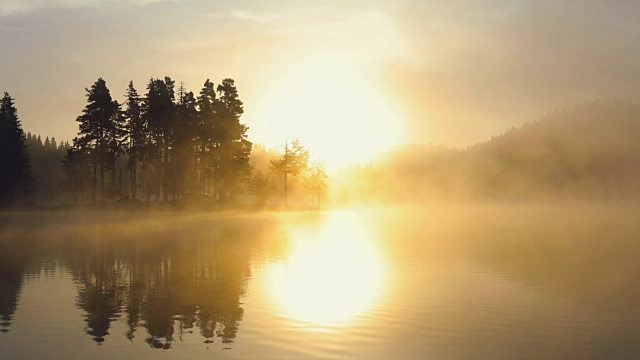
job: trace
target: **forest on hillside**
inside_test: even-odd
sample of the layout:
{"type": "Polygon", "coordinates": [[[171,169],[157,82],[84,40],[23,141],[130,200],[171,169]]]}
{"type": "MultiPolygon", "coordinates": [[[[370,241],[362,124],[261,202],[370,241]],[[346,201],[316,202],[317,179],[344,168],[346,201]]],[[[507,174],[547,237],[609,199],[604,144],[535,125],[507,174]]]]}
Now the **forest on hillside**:
{"type": "Polygon", "coordinates": [[[601,201],[640,201],[640,103],[613,101],[597,101],[583,104],[571,109],[555,111],[535,121],[524,123],[521,127],[511,128],[485,142],[461,150],[440,145],[406,145],[398,148],[372,164],[351,166],[336,176],[333,187],[335,200],[342,203],[391,203],[404,202],[419,203],[444,200],[457,201],[549,201],[578,200],[601,201]]]}

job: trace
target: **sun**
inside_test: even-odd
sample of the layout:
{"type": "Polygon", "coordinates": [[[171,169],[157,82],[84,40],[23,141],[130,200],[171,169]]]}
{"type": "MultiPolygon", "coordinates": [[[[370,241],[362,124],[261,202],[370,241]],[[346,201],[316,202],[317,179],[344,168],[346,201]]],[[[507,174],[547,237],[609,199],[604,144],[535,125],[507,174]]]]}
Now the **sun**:
{"type": "Polygon", "coordinates": [[[402,130],[400,124],[390,100],[381,94],[358,66],[347,58],[336,56],[321,56],[304,61],[293,67],[287,75],[275,82],[254,115],[251,128],[258,141],[263,141],[270,146],[282,145],[286,140],[299,138],[310,151],[311,157],[325,161],[328,166],[333,169],[349,163],[370,161],[380,152],[400,142],[402,130]]]}

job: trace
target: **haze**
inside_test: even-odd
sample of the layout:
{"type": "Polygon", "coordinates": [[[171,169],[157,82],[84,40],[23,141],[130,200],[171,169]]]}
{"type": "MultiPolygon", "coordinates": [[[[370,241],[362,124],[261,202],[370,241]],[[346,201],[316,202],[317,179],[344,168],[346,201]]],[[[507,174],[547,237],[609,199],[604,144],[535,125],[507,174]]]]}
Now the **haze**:
{"type": "Polygon", "coordinates": [[[0,0],[0,177],[0,358],[21,359],[212,359],[582,359],[627,359],[640,354],[640,241],[640,21],[640,4],[630,1],[472,0],[240,1],[177,0],[0,0]]]}
{"type": "MultiPolygon", "coordinates": [[[[15,99],[25,131],[70,140],[77,134],[76,118],[85,104],[84,90],[100,76],[106,79],[115,99],[121,99],[130,79],[141,89],[149,78],[168,75],[185,82],[188,89],[198,92],[205,77],[217,79],[227,76],[235,79],[247,109],[242,119],[249,127],[250,140],[270,146],[280,145],[290,133],[303,139],[312,137],[315,119],[297,111],[284,119],[273,115],[273,98],[296,95],[304,98],[305,91],[273,92],[296,76],[299,66],[330,57],[335,60],[321,71],[327,83],[345,84],[356,92],[368,91],[367,98],[385,114],[377,128],[395,134],[383,147],[405,142],[438,143],[461,147],[483,141],[507,128],[537,118],[553,110],[596,99],[636,99],[640,89],[639,3],[632,1],[482,1],[335,1],[313,2],[289,1],[237,1],[230,3],[195,0],[84,0],[4,0],[0,5],[0,83],[15,99]]],[[[321,91],[305,101],[322,109],[331,95],[321,91]]],[[[367,131],[367,121],[349,117],[353,130],[367,131]]],[[[310,149],[326,159],[333,156],[308,140],[310,149]]],[[[338,125],[327,118],[327,127],[338,125]]],[[[338,145],[347,146],[342,139],[338,145]]]]}

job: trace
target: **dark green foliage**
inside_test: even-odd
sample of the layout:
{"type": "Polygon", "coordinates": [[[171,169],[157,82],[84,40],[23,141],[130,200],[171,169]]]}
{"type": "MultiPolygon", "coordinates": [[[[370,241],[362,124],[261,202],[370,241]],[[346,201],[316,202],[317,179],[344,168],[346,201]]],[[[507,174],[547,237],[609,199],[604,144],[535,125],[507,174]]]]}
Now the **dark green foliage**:
{"type": "Polygon", "coordinates": [[[14,204],[27,201],[28,197],[32,191],[33,181],[31,170],[31,160],[25,143],[26,138],[17,114],[17,110],[9,93],[5,92],[3,97],[0,101],[0,205],[14,204]]]}

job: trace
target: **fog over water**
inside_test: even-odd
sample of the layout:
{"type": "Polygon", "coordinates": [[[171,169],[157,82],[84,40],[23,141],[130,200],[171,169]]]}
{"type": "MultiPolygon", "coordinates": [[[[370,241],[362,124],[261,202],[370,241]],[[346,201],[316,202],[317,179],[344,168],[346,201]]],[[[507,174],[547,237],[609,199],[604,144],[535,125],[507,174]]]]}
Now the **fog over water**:
{"type": "Polygon", "coordinates": [[[287,0],[221,2],[201,0],[0,0],[0,347],[0,359],[496,359],[628,359],[640,353],[640,39],[640,1],[550,0],[368,0],[311,2],[287,0]]]}
{"type": "Polygon", "coordinates": [[[636,239],[638,208],[631,206],[491,206],[387,208],[316,213],[195,214],[73,213],[2,214],[0,314],[1,318],[0,349],[11,358],[57,358],[81,357],[108,358],[171,357],[206,358],[215,353],[226,358],[425,358],[558,358],[626,358],[637,352],[640,294],[636,288],[639,259],[636,239]]]}

